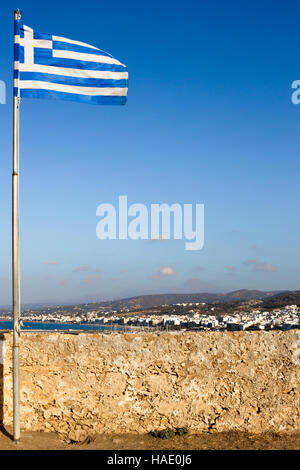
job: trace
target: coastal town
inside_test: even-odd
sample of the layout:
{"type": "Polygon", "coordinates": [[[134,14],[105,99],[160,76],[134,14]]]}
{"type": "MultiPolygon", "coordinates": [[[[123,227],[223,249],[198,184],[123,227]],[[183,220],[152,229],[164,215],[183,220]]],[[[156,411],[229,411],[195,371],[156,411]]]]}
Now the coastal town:
{"type": "MultiPolygon", "coordinates": [[[[65,307],[48,307],[39,311],[29,309],[22,314],[22,322],[32,322],[62,324],[69,324],[71,329],[73,325],[81,325],[85,327],[92,325],[112,329],[116,328],[128,330],[131,326],[140,329],[174,330],[229,331],[258,330],[287,330],[300,328],[300,308],[296,305],[288,305],[268,311],[258,308],[250,308],[243,310],[223,313],[218,305],[197,302],[195,303],[179,303],[172,305],[164,305],[154,308],[130,312],[127,307],[119,310],[106,310],[102,307],[94,310],[92,306],[73,306],[71,312],[65,307]]],[[[11,321],[11,312],[1,312],[0,321],[11,321]]]]}

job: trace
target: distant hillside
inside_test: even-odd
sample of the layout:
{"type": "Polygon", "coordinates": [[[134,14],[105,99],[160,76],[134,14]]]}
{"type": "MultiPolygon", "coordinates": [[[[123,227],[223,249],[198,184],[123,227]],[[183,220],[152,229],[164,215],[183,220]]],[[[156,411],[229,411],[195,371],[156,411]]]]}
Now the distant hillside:
{"type": "Polygon", "coordinates": [[[296,290],[298,291],[290,291],[292,292],[287,291],[282,293],[278,293],[270,298],[267,299],[265,298],[260,306],[264,309],[266,310],[270,309],[283,307],[287,305],[295,305],[300,306],[300,290],[296,290]]]}
{"type": "MultiPolygon", "coordinates": [[[[181,294],[162,294],[138,296],[103,302],[95,302],[66,305],[34,305],[22,306],[22,311],[31,309],[39,312],[46,309],[48,313],[52,311],[59,311],[71,314],[80,311],[90,311],[91,309],[114,310],[127,309],[134,311],[149,309],[165,305],[170,305],[180,303],[192,303],[201,302],[218,304],[220,308],[227,309],[236,308],[239,302],[245,303],[256,300],[260,301],[260,308],[269,309],[294,304],[300,305],[300,291],[266,291],[242,289],[226,293],[203,293],[181,294]]],[[[7,308],[0,307],[3,312],[7,311],[7,308]]]]}
{"type": "Polygon", "coordinates": [[[227,293],[204,293],[182,294],[161,294],[140,296],[122,299],[114,301],[97,303],[100,306],[106,306],[116,310],[123,308],[128,308],[133,310],[149,308],[167,304],[167,305],[179,303],[202,302],[206,302],[210,303],[221,302],[244,301],[258,299],[264,299],[268,297],[272,297],[279,294],[278,290],[273,292],[268,291],[264,291],[243,289],[227,293]]]}

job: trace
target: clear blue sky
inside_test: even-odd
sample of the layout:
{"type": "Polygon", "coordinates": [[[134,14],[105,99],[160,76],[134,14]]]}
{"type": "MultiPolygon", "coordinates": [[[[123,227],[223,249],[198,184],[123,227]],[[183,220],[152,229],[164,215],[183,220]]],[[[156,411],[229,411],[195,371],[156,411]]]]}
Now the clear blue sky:
{"type": "Polygon", "coordinates": [[[284,2],[264,1],[153,1],[75,2],[54,0],[46,5],[33,1],[8,2],[1,7],[0,24],[1,55],[0,78],[7,83],[7,105],[0,105],[1,147],[0,174],[0,305],[10,303],[11,206],[13,10],[18,7],[22,10],[22,22],[40,31],[84,41],[108,51],[128,66],[130,81],[126,107],[91,106],[73,102],[23,99],[21,106],[21,186],[22,302],[50,302],[108,298],[159,292],[227,291],[242,288],[273,289],[298,289],[300,277],[299,260],[300,242],[299,191],[300,167],[300,107],[291,103],[291,82],[300,78],[300,53],[299,2],[288,0],[284,2]],[[96,207],[103,202],[115,203],[119,195],[127,195],[130,203],[205,203],[205,246],[200,252],[184,251],[184,241],[101,241],[96,238],[96,207]],[[163,267],[171,267],[177,274],[166,276],[152,276],[163,267]]]}

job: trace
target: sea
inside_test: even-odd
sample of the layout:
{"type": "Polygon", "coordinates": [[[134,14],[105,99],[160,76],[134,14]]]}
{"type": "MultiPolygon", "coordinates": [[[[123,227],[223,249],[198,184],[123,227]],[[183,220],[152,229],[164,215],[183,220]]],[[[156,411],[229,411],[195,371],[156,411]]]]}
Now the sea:
{"type": "MultiPolygon", "coordinates": [[[[98,331],[105,332],[109,333],[117,331],[125,331],[124,327],[120,327],[115,325],[110,325],[106,326],[98,324],[78,324],[56,323],[34,322],[26,321],[22,321],[21,331],[78,331],[98,331]]],[[[13,321],[0,321],[0,331],[7,331],[13,329],[13,321]]]]}

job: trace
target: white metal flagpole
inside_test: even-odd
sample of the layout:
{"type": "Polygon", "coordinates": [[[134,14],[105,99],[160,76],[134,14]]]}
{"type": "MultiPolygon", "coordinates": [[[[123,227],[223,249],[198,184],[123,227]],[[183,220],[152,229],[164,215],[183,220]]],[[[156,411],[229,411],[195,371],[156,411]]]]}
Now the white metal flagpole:
{"type": "MultiPolygon", "coordinates": [[[[19,350],[20,328],[20,240],[19,217],[19,115],[20,97],[14,95],[13,100],[13,162],[12,185],[12,278],[13,312],[13,437],[15,441],[19,441],[20,437],[20,398],[19,375],[19,350]]],[[[14,20],[18,22],[21,18],[21,14],[19,10],[14,11],[14,20]]]]}

